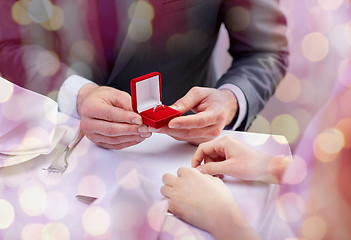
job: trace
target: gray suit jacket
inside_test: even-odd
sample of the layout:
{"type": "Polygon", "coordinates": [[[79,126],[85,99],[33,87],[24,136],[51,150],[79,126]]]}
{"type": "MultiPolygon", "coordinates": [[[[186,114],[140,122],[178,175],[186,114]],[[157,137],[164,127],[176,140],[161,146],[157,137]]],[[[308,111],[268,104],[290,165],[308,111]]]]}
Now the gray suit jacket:
{"type": "Polygon", "coordinates": [[[0,73],[10,80],[25,87],[45,94],[58,88],[68,75],[76,73],[103,85],[109,85],[130,93],[130,79],[154,71],[160,72],[162,77],[163,102],[169,106],[185,94],[192,86],[218,87],[226,83],[235,84],[244,92],[248,107],[247,115],[239,130],[246,129],[271,96],[286,70],[288,50],[285,34],[286,21],[279,8],[279,0],[150,0],[146,1],[124,0],[115,0],[115,15],[110,20],[118,23],[117,37],[113,52],[114,60],[112,68],[108,68],[101,33],[101,10],[99,13],[99,0],[78,0],[74,1],[60,0],[55,1],[56,6],[62,10],[62,14],[53,15],[49,7],[39,4],[34,12],[27,8],[31,19],[35,19],[30,23],[17,24],[10,15],[12,6],[16,0],[0,2],[0,73]],[[212,59],[212,54],[222,22],[229,33],[230,45],[229,52],[233,58],[232,65],[220,79],[216,79],[212,59]],[[40,22],[46,15],[52,18],[56,17],[51,25],[46,22],[40,22]],[[58,25],[60,21],[62,17],[62,25],[58,25]]]}
{"type": "MultiPolygon", "coordinates": [[[[170,105],[185,94],[192,86],[218,87],[226,83],[235,84],[244,92],[248,106],[248,113],[240,129],[246,129],[259,111],[261,111],[285,73],[287,65],[287,41],[285,37],[286,21],[278,7],[278,0],[253,0],[249,1],[239,0],[176,0],[172,1],[162,0],[156,0],[152,32],[150,38],[139,36],[142,40],[138,42],[131,32],[126,32],[123,45],[118,49],[117,60],[113,70],[108,79],[108,84],[122,90],[129,91],[129,79],[154,71],[160,72],[162,77],[163,99],[165,104],[170,105]],[[230,47],[229,51],[233,58],[233,62],[230,68],[220,79],[216,79],[212,59],[212,54],[218,35],[221,23],[224,23],[229,34],[230,42],[230,47]]],[[[144,19],[135,12],[133,19],[144,19]]],[[[136,21],[136,28],[142,28],[143,24],[136,21]]],[[[145,30],[144,35],[151,34],[145,30]]]]}

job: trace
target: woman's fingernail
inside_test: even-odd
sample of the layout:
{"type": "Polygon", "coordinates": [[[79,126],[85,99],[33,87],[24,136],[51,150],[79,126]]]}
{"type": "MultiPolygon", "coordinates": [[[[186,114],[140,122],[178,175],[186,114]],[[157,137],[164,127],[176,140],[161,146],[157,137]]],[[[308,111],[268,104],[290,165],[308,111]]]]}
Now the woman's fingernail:
{"type": "Polygon", "coordinates": [[[132,118],[132,123],[140,125],[143,123],[141,119],[139,118],[134,118],[133,120],[132,118]]]}
{"type": "Polygon", "coordinates": [[[201,172],[202,172],[202,166],[201,165],[195,168],[201,172]]]}
{"type": "Polygon", "coordinates": [[[138,128],[138,132],[143,133],[148,133],[149,131],[147,126],[142,126],[138,128]]]}

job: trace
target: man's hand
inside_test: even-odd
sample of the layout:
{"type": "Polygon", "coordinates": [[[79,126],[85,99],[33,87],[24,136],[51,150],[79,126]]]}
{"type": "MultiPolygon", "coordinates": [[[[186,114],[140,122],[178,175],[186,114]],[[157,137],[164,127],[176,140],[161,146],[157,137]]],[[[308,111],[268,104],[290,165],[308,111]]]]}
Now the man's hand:
{"type": "Polygon", "coordinates": [[[237,112],[238,108],[238,104],[235,95],[229,90],[221,90],[210,88],[198,87],[194,87],[183,97],[176,102],[171,107],[179,111],[183,114],[191,110],[196,114],[178,117],[169,122],[168,127],[164,127],[159,129],[150,129],[150,131],[168,134],[177,140],[186,141],[195,145],[211,140],[217,137],[225,126],[231,123],[237,112]]]}
{"type": "Polygon", "coordinates": [[[122,149],[139,143],[151,136],[151,134],[143,123],[141,116],[132,110],[131,102],[131,98],[129,94],[125,92],[109,87],[102,87],[91,84],[86,84],[79,92],[77,102],[77,109],[81,119],[80,127],[85,134],[91,141],[104,148],[113,149],[122,149]]]}
{"type": "Polygon", "coordinates": [[[200,144],[193,157],[192,162],[192,167],[201,169],[201,173],[213,175],[227,175],[246,180],[252,180],[270,183],[279,183],[286,168],[291,159],[280,156],[273,157],[260,152],[235,138],[226,137],[200,144]],[[204,162],[203,166],[200,164],[204,162]]]}

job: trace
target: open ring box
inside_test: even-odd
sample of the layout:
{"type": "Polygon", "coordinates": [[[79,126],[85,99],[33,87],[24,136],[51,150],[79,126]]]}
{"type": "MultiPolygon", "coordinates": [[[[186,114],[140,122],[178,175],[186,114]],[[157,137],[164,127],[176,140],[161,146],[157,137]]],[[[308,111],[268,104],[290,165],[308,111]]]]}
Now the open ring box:
{"type": "Polygon", "coordinates": [[[132,106],[134,111],[140,114],[143,120],[144,124],[157,129],[167,125],[170,120],[181,115],[181,112],[169,107],[162,104],[161,74],[157,72],[153,72],[148,74],[135,78],[131,80],[131,88],[132,106]]]}

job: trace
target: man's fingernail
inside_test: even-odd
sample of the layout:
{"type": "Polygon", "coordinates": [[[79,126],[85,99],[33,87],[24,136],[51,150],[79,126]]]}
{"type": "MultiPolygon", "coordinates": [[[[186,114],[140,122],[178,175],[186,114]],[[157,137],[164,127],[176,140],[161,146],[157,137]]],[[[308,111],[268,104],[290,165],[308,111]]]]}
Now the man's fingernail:
{"type": "Polygon", "coordinates": [[[195,168],[201,172],[202,172],[202,166],[201,165],[195,168]]]}
{"type": "Polygon", "coordinates": [[[171,128],[179,128],[180,126],[180,124],[176,123],[171,123],[173,122],[169,123],[168,127],[171,128]]]}
{"type": "Polygon", "coordinates": [[[144,125],[138,128],[138,132],[143,133],[148,133],[149,131],[148,127],[144,125]]]}
{"type": "Polygon", "coordinates": [[[149,127],[149,129],[148,130],[153,133],[158,133],[159,131],[159,129],[154,129],[156,128],[149,127]]]}
{"type": "Polygon", "coordinates": [[[152,134],[150,133],[142,133],[141,132],[140,137],[144,138],[148,138],[151,137],[152,134]]]}
{"type": "Polygon", "coordinates": [[[133,120],[132,118],[132,123],[140,125],[143,123],[141,119],[139,118],[134,118],[133,120]]]}

